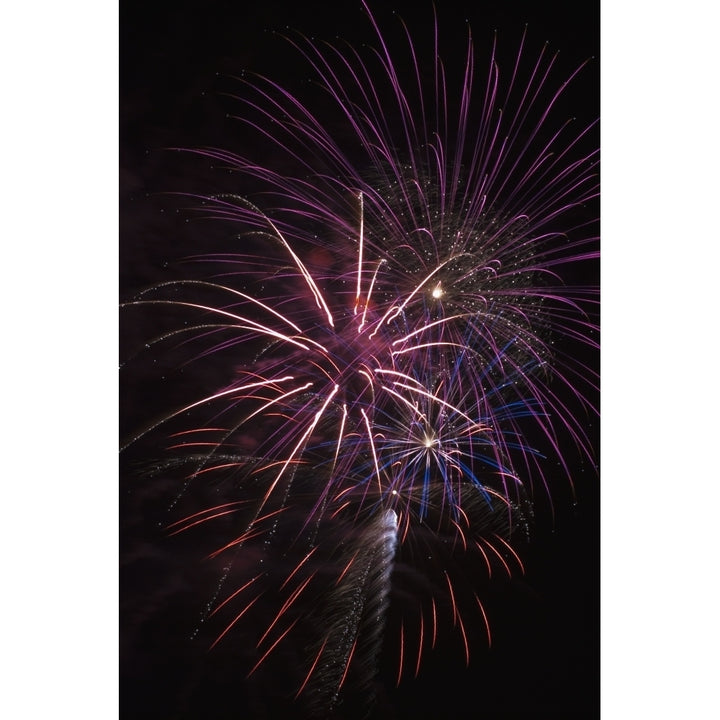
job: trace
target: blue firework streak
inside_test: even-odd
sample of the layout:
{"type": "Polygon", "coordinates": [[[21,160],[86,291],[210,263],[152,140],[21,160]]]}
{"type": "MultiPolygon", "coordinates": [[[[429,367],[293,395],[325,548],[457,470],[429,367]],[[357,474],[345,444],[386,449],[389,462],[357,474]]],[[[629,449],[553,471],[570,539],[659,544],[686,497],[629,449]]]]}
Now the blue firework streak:
{"type": "Polygon", "coordinates": [[[515,527],[524,527],[534,494],[549,491],[548,453],[572,476],[562,448],[568,441],[591,459],[591,443],[584,429],[586,413],[593,414],[594,371],[562,350],[566,338],[595,350],[597,288],[567,284],[572,267],[597,259],[596,223],[576,220],[597,196],[597,152],[581,151],[593,129],[553,119],[560,93],[550,81],[555,60],[545,51],[528,60],[522,40],[513,66],[504,71],[493,58],[484,73],[478,73],[469,36],[464,73],[455,94],[446,80],[436,33],[428,64],[407,32],[404,53],[411,58],[411,83],[402,85],[392,52],[366,6],[377,48],[323,45],[295,36],[288,38],[312,70],[324,104],[320,109],[265,76],[244,77],[240,121],[284,158],[280,168],[212,147],[198,152],[234,170],[258,189],[252,197],[230,193],[196,199],[206,216],[234,223],[242,252],[194,258],[209,269],[205,278],[166,282],[139,294],[127,307],[168,310],[174,322],[147,345],[213,368],[217,385],[167,413],[130,439],[131,443],[161,431],[171,437],[171,459],[157,463],[155,474],[185,469],[174,507],[201,486],[224,483],[224,500],[169,524],[172,533],[189,533],[213,524],[229,534],[210,556],[225,559],[222,579],[206,615],[221,622],[214,644],[230,642],[241,625],[256,633],[250,675],[270,662],[294,633],[308,648],[294,693],[320,716],[333,712],[350,683],[363,692],[371,685],[387,600],[391,558],[434,571],[418,561],[429,532],[453,548],[438,572],[439,598],[432,596],[400,621],[398,679],[415,672],[445,626],[459,636],[469,662],[468,621],[458,597],[466,596],[492,638],[481,595],[482,584],[452,573],[457,557],[479,557],[484,576],[523,569],[512,545],[515,527]],[[273,618],[259,627],[260,607],[273,618]]]}

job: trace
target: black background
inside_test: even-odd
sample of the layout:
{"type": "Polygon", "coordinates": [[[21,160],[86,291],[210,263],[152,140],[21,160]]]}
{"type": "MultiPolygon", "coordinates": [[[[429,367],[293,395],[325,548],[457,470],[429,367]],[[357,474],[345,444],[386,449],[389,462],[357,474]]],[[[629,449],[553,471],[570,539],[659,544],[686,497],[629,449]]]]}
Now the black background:
{"type": "MultiPolygon", "coordinates": [[[[190,251],[213,251],[214,230],[190,224],[164,192],[234,190],[231,178],[186,155],[174,154],[165,148],[213,145],[239,151],[243,146],[237,123],[227,116],[234,106],[225,93],[238,92],[232,78],[247,68],[260,70],[282,82],[298,82],[299,71],[286,47],[270,31],[294,28],[319,39],[341,37],[354,42],[374,41],[373,32],[357,2],[232,2],[141,3],[126,1],[120,6],[120,127],[121,293],[124,301],[141,288],[169,277],[178,259],[190,251]]],[[[578,465],[575,503],[567,492],[557,494],[554,522],[541,507],[532,543],[525,552],[526,574],[492,599],[493,648],[478,647],[466,669],[461,655],[432,656],[419,679],[396,687],[389,671],[381,718],[593,718],[599,716],[599,511],[597,475],[578,465]]],[[[150,501],[138,488],[132,453],[123,459],[121,479],[121,717],[189,718],[276,717],[263,713],[228,654],[209,654],[189,637],[215,584],[211,570],[196,566],[193,548],[158,531],[157,517],[145,515],[148,507],[159,507],[173,492],[160,486],[152,489],[150,501]]],[[[478,76],[483,74],[484,45],[491,43],[494,28],[511,61],[526,22],[530,44],[539,50],[544,40],[559,51],[559,78],[590,57],[595,58],[567,94],[568,112],[589,121],[599,113],[599,9],[597,3],[454,2],[437,3],[449,64],[463,60],[468,19],[478,55],[478,76]]],[[[121,432],[127,434],[152,415],[147,382],[133,364],[122,377],[121,432]]],[[[406,20],[416,41],[424,31],[429,39],[432,13],[430,3],[404,1],[373,8],[382,28],[397,32],[391,8],[406,20]]],[[[122,352],[132,352],[150,328],[122,326],[122,352]]]]}

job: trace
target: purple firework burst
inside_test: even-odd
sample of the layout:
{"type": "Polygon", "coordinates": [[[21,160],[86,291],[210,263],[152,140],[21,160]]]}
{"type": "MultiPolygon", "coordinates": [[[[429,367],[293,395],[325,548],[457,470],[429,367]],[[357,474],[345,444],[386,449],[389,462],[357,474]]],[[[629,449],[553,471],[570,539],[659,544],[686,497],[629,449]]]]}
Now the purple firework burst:
{"type": "Polygon", "coordinates": [[[194,257],[204,276],[162,282],[125,303],[125,314],[150,312],[169,324],[146,343],[153,355],[210,369],[213,386],[188,397],[127,440],[128,446],[161,434],[170,438],[168,458],[154,463],[152,478],[183,476],[173,496],[170,532],[187,536],[209,526],[222,541],[209,551],[222,577],[202,619],[218,621],[213,646],[252,639],[245,675],[288,664],[282,647],[297,637],[292,696],[313,716],[331,717],[351,691],[361,699],[356,715],[369,712],[394,578],[410,567],[414,573],[392,627],[397,681],[416,673],[443,633],[453,633],[469,663],[473,622],[493,642],[482,591],[493,574],[523,572],[514,542],[525,539],[534,498],[549,494],[559,469],[572,486],[567,447],[594,461],[586,418],[595,414],[596,373],[582,358],[597,351],[597,286],[575,283],[578,268],[597,261],[597,219],[589,210],[598,195],[597,150],[592,148],[594,125],[578,128],[556,112],[563,91],[582,66],[558,87],[552,79],[555,59],[546,49],[529,57],[522,38],[513,66],[500,68],[493,49],[488,67],[477,69],[470,35],[459,84],[446,78],[435,24],[432,53],[420,53],[408,30],[402,57],[410,59],[411,82],[401,81],[396,52],[387,46],[370,10],[364,6],[376,40],[374,48],[321,44],[296,35],[288,38],[314,75],[306,97],[258,74],[241,78],[239,121],[282,161],[273,165],[216,148],[195,151],[239,175],[252,192],[193,196],[203,216],[229,222],[237,230],[236,252],[194,257]],[[217,496],[198,512],[196,497],[217,496]]]}

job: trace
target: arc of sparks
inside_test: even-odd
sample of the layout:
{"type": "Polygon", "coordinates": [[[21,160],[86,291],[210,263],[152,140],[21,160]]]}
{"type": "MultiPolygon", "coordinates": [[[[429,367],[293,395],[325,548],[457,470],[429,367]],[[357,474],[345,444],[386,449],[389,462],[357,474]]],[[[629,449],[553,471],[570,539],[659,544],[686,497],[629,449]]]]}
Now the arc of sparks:
{"type": "Polygon", "coordinates": [[[275,309],[252,296],[230,287],[216,283],[200,280],[172,280],[155,285],[149,290],[145,290],[140,293],[140,297],[150,291],[155,291],[161,288],[174,285],[198,285],[224,291],[242,298],[247,301],[260,307],[294,329],[298,333],[302,334],[302,330],[287,317],[275,309]]]}
{"type": "MultiPolygon", "coordinates": [[[[356,292],[354,314],[357,315],[360,300],[364,246],[364,201],[362,191],[358,195],[360,214],[360,221],[358,247],[358,260],[357,275],[356,292]]],[[[365,313],[363,313],[363,320],[364,322],[365,313]]],[[[367,301],[364,308],[367,309],[367,301]]],[[[368,298],[369,301],[369,293],[368,298]]]]}
{"type": "Polygon", "coordinates": [[[270,218],[266,215],[258,208],[250,203],[248,203],[259,215],[265,219],[283,245],[287,250],[306,281],[315,299],[317,306],[325,312],[330,326],[334,328],[334,322],[331,312],[311,274],[280,231],[270,218]]]}
{"type": "Polygon", "coordinates": [[[133,438],[120,449],[123,450],[156,428],[181,414],[201,405],[231,394],[240,392],[257,387],[266,387],[277,383],[295,379],[293,375],[288,375],[278,378],[274,378],[231,388],[200,399],[164,417],[133,438]]]}
{"type": "Polygon", "coordinates": [[[339,390],[339,385],[335,384],[322,406],[315,415],[313,420],[303,434],[287,458],[282,462],[282,466],[278,474],[265,494],[259,508],[264,506],[291,462],[299,450],[316,427],[328,406],[339,390]]]}
{"type": "Polygon", "coordinates": [[[432,277],[437,273],[446,265],[458,257],[451,257],[438,265],[422,280],[418,284],[408,295],[403,302],[396,306],[391,306],[386,312],[378,323],[375,329],[369,336],[373,338],[379,329],[384,323],[388,322],[400,314],[411,300],[432,277]]]}

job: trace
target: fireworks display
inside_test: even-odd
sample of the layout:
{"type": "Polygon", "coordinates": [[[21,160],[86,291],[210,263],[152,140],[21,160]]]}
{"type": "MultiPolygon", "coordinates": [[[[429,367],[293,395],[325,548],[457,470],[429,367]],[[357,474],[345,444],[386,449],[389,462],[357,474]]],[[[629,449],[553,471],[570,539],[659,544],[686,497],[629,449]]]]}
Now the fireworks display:
{"type": "Polygon", "coordinates": [[[533,43],[530,30],[514,37],[510,64],[499,60],[498,46],[510,42],[474,27],[461,33],[464,59],[451,71],[442,61],[441,21],[420,38],[397,19],[391,36],[363,3],[368,45],[328,43],[289,31],[285,39],[311,80],[288,87],[271,76],[247,73],[235,81],[230,107],[246,144],[241,154],[210,145],[181,155],[225,172],[222,188],[174,199],[194,218],[192,228],[220,228],[227,238],[212,248],[201,235],[177,274],[125,297],[121,316],[130,338],[122,372],[136,378],[135,393],[145,392],[153,414],[142,413],[124,439],[124,454],[143,461],[133,479],[133,493],[153,495],[154,523],[169,540],[204,557],[197,579],[207,584],[204,606],[189,610],[187,640],[222,654],[226,672],[250,687],[250,716],[274,717],[267,708],[293,708],[293,717],[384,717],[388,689],[420,677],[425,663],[450,648],[464,665],[494,646],[492,609],[504,584],[524,573],[523,548],[532,541],[533,516],[539,506],[552,514],[557,491],[569,503],[577,481],[575,468],[595,467],[594,430],[597,418],[597,124],[577,121],[564,105],[566,86],[583,82],[583,60],[563,75],[549,47],[533,43]],[[138,368],[153,363],[161,371],[138,390],[138,368]]]}

